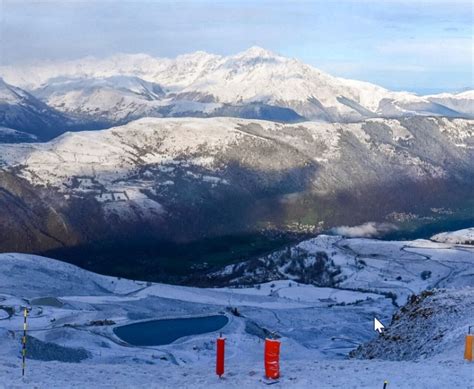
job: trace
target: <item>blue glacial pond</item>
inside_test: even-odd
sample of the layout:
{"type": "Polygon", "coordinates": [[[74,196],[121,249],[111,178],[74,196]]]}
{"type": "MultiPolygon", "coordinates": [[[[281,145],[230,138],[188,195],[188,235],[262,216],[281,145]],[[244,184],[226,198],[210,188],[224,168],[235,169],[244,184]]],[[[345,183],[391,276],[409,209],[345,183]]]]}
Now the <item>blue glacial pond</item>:
{"type": "Polygon", "coordinates": [[[182,337],[212,332],[219,330],[227,324],[229,319],[223,315],[189,318],[155,320],[131,324],[114,328],[114,333],[122,340],[132,345],[139,346],[156,346],[169,344],[182,337]]]}

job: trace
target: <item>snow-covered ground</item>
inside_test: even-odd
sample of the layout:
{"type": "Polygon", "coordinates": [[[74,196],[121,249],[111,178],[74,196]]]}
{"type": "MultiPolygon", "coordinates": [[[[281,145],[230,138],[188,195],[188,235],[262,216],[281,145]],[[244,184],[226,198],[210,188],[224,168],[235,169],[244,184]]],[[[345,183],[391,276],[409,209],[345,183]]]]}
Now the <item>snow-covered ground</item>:
{"type": "MultiPolygon", "coordinates": [[[[382,388],[384,380],[389,380],[389,388],[468,388],[472,384],[473,366],[463,360],[463,328],[452,322],[453,332],[449,331],[450,310],[443,317],[443,329],[450,341],[450,349],[440,348],[437,353],[399,361],[348,359],[348,352],[380,336],[373,330],[373,318],[377,316],[388,328],[396,308],[386,292],[400,293],[404,288],[416,293],[430,287],[462,288],[456,296],[472,300],[474,273],[474,248],[421,240],[410,242],[384,242],[367,239],[348,239],[321,236],[320,242],[311,240],[301,244],[320,250],[323,243],[334,252],[333,261],[340,264],[346,263],[343,273],[346,281],[335,288],[300,284],[293,280],[279,280],[242,288],[212,288],[204,289],[142,282],[98,275],[52,259],[22,254],[0,254],[0,388],[140,388],[145,387],[162,388],[263,387],[263,334],[267,331],[278,333],[282,342],[281,366],[282,376],[276,388],[382,388]],[[226,350],[226,375],[221,381],[214,372],[216,332],[182,338],[166,346],[138,347],[129,345],[117,338],[113,331],[114,326],[160,318],[205,316],[219,313],[227,315],[230,321],[222,330],[227,339],[226,350]],[[31,307],[29,319],[29,334],[40,341],[36,351],[30,350],[25,379],[21,378],[20,342],[23,322],[22,307],[31,307]],[[111,319],[116,325],[94,326],[91,321],[111,319]],[[355,260],[372,258],[364,267],[356,266],[355,260]],[[427,279],[420,278],[420,271],[429,269],[432,273],[427,279]],[[231,313],[228,307],[238,308],[239,316],[231,313]],[[407,276],[397,280],[395,275],[402,272],[407,276]],[[338,253],[335,244],[341,247],[338,253]]],[[[419,325],[409,329],[418,332],[421,338],[431,336],[433,328],[426,335],[423,331],[423,320],[418,320],[419,325]]],[[[463,315],[462,325],[469,320],[469,310],[456,312],[463,315]]]]}
{"type": "MultiPolygon", "coordinates": [[[[22,381],[19,372],[19,366],[0,366],[0,377],[13,376],[0,387],[11,388],[137,388],[173,389],[178,388],[237,388],[242,389],[267,388],[262,376],[263,361],[251,361],[241,358],[233,358],[233,363],[227,362],[227,373],[223,380],[214,375],[213,361],[209,359],[199,365],[178,366],[158,360],[149,365],[139,364],[117,365],[98,363],[83,365],[69,364],[54,362],[43,363],[35,361],[28,362],[31,376],[22,381]]],[[[382,388],[385,380],[389,381],[388,388],[421,389],[471,389],[473,364],[456,360],[415,362],[368,361],[352,360],[346,361],[328,360],[319,360],[309,357],[305,360],[281,360],[282,376],[279,383],[269,386],[273,388],[316,388],[321,389],[338,388],[361,389],[382,388]]],[[[263,345],[260,350],[263,356],[263,345]]]]}

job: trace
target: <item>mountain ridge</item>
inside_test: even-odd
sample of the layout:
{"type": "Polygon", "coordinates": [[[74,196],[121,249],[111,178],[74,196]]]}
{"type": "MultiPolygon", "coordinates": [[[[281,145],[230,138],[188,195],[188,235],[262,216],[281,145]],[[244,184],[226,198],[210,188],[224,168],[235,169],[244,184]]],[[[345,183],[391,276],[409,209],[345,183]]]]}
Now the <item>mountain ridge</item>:
{"type": "MultiPolygon", "coordinates": [[[[474,117],[472,92],[463,92],[457,95],[451,94],[420,96],[407,92],[394,92],[368,82],[352,80],[332,76],[299,60],[282,56],[258,47],[252,48],[232,56],[213,55],[202,51],[178,56],[174,59],[153,57],[145,54],[120,54],[103,59],[87,58],[79,60],[55,63],[51,62],[20,67],[0,67],[0,74],[11,83],[27,89],[36,96],[62,112],[80,114],[97,119],[96,111],[101,112],[113,125],[122,124],[129,113],[131,119],[137,118],[136,111],[143,111],[139,116],[231,116],[267,119],[256,111],[245,114],[241,110],[256,104],[263,104],[269,107],[294,111],[293,120],[299,116],[311,120],[353,122],[372,117],[401,117],[417,115],[451,116],[469,118],[474,117]],[[148,99],[123,104],[134,91],[118,91],[113,95],[103,95],[100,102],[83,94],[73,100],[74,92],[87,89],[90,82],[103,83],[114,78],[133,78],[154,84],[165,92],[152,101],[152,109],[148,99]],[[44,91],[53,86],[63,79],[52,98],[44,91]],[[116,111],[123,111],[122,117],[115,118],[116,111]],[[127,111],[127,104],[132,106],[127,111]]],[[[282,113],[281,121],[288,121],[282,113]]]]}

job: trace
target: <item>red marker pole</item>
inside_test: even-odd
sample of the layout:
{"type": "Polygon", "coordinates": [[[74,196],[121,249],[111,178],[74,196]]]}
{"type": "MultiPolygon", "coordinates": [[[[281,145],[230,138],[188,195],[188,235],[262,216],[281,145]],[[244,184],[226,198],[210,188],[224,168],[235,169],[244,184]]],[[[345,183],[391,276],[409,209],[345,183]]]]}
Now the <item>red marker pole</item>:
{"type": "Polygon", "coordinates": [[[279,364],[280,350],[280,341],[274,339],[270,339],[266,338],[265,341],[264,359],[265,371],[265,376],[269,379],[278,379],[280,376],[280,368],[279,364]]]}
{"type": "Polygon", "coordinates": [[[216,342],[216,374],[221,378],[224,373],[224,368],[225,346],[225,338],[223,338],[221,334],[220,336],[216,342]]]}

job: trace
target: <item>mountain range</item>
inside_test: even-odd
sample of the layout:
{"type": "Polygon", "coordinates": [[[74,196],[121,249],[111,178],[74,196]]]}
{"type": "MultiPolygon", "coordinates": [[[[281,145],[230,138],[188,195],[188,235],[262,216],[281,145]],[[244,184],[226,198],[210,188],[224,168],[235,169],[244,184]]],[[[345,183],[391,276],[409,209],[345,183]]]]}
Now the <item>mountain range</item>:
{"type": "Polygon", "coordinates": [[[298,60],[284,57],[258,47],[254,47],[233,56],[222,56],[199,52],[179,56],[175,59],[157,58],[142,54],[130,55],[122,54],[103,59],[88,58],[65,62],[51,62],[20,66],[0,66],[0,75],[5,80],[0,86],[4,90],[14,90],[29,97],[22,100],[21,107],[32,107],[28,113],[15,109],[19,103],[8,98],[8,92],[0,95],[0,115],[8,117],[0,121],[0,125],[23,131],[35,126],[36,130],[46,127],[41,139],[52,138],[54,134],[46,131],[50,124],[38,122],[40,117],[31,117],[38,111],[36,107],[66,116],[68,120],[62,120],[61,131],[90,128],[105,128],[126,123],[142,117],[202,117],[227,116],[288,122],[306,121],[351,122],[380,117],[395,118],[419,115],[470,118],[474,117],[474,92],[420,96],[406,92],[394,92],[370,83],[334,77],[298,60]],[[10,115],[3,113],[15,110],[15,120],[7,120],[10,115]]]}

